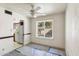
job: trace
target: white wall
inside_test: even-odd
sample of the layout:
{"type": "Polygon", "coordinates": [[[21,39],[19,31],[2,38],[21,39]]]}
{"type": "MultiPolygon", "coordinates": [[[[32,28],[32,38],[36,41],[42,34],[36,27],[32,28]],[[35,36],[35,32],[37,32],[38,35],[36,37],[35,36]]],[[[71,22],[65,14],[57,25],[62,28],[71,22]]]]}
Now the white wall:
{"type": "Polygon", "coordinates": [[[11,36],[12,34],[13,28],[12,23],[13,19],[11,15],[4,14],[4,10],[3,12],[4,9],[0,8],[1,9],[0,12],[0,37],[7,36],[11,36]]]}
{"type": "MultiPolygon", "coordinates": [[[[24,33],[27,33],[31,31],[28,29],[30,29],[29,26],[29,19],[28,19],[24,16],[21,15],[17,13],[12,11],[14,13],[11,15],[5,14],[4,11],[6,8],[4,8],[0,7],[0,37],[9,36],[13,35],[13,23],[16,22],[16,23],[20,21],[20,20],[24,20],[24,25],[25,29],[24,27],[24,33]]],[[[3,39],[1,40],[0,38],[0,55],[2,55],[11,51],[15,49],[14,45],[13,38],[6,38],[8,39],[3,39]]],[[[25,42],[23,43],[26,44],[30,42],[30,36],[28,37],[29,36],[25,36],[24,39],[25,42]]]]}
{"type": "MultiPolygon", "coordinates": [[[[24,20],[24,34],[30,33],[30,20],[27,18],[28,19],[24,20]]],[[[25,35],[24,38],[24,44],[27,44],[31,42],[30,37],[30,35],[25,35]]]]}
{"type": "Polygon", "coordinates": [[[65,48],[65,44],[64,39],[65,41],[65,34],[64,36],[65,32],[65,13],[63,11],[62,13],[58,13],[56,14],[43,17],[41,17],[34,19],[31,20],[31,34],[32,32],[31,38],[32,42],[38,43],[41,44],[50,46],[60,48],[65,48]],[[54,39],[48,39],[38,38],[34,35],[36,35],[36,21],[45,20],[47,19],[48,20],[52,19],[54,22],[53,29],[54,39]]]}
{"type": "Polygon", "coordinates": [[[69,4],[67,5],[66,18],[66,24],[65,22],[66,26],[65,25],[66,29],[66,40],[65,38],[66,46],[66,55],[73,56],[77,56],[78,55],[79,57],[79,4],[69,4]]]}
{"type": "Polygon", "coordinates": [[[0,55],[3,55],[9,52],[10,52],[15,49],[13,43],[13,38],[8,38],[6,39],[0,40],[0,55]]]}

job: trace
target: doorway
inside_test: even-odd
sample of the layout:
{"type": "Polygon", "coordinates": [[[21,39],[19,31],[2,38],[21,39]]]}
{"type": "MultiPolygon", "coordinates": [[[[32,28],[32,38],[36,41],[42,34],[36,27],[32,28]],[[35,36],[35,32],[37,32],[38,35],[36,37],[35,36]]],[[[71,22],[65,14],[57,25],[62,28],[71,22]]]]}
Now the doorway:
{"type": "Polygon", "coordinates": [[[14,23],[13,28],[14,26],[14,32],[15,30],[14,35],[14,42],[16,42],[20,44],[23,44],[24,42],[24,21],[23,20],[19,20],[21,21],[17,23],[14,23]]]}

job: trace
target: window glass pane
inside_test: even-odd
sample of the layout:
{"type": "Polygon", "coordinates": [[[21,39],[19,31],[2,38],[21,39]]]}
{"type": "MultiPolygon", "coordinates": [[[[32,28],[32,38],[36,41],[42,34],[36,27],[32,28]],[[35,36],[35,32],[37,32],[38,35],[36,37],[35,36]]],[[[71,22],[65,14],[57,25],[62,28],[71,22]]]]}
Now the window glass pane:
{"type": "Polygon", "coordinates": [[[47,22],[49,21],[45,22],[45,28],[48,28],[46,29],[52,28],[52,22],[47,22]]]}
{"type": "Polygon", "coordinates": [[[44,27],[44,22],[39,22],[38,25],[38,27],[44,27]]]}
{"type": "Polygon", "coordinates": [[[52,30],[47,29],[47,31],[45,28],[45,37],[52,37],[52,30]]]}
{"type": "Polygon", "coordinates": [[[44,29],[38,29],[38,36],[44,36],[44,29]]]}

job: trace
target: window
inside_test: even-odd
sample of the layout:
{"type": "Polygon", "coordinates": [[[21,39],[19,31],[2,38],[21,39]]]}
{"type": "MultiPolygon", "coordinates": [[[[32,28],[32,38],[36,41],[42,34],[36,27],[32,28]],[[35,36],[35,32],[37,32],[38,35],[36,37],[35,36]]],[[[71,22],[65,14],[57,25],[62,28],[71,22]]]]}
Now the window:
{"type": "Polygon", "coordinates": [[[45,20],[43,21],[36,21],[36,37],[43,38],[53,39],[53,21],[51,20],[45,20]]]}

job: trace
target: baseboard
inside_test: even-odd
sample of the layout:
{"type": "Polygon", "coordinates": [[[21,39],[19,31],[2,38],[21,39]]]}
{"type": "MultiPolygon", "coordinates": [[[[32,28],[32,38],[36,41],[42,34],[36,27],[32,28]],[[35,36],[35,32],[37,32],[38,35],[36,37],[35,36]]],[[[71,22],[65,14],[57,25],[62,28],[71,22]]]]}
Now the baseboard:
{"type": "Polygon", "coordinates": [[[61,48],[53,46],[51,46],[47,45],[34,42],[29,42],[32,43],[37,44],[50,47],[53,48],[54,48],[65,51],[65,48],[61,48]]]}

